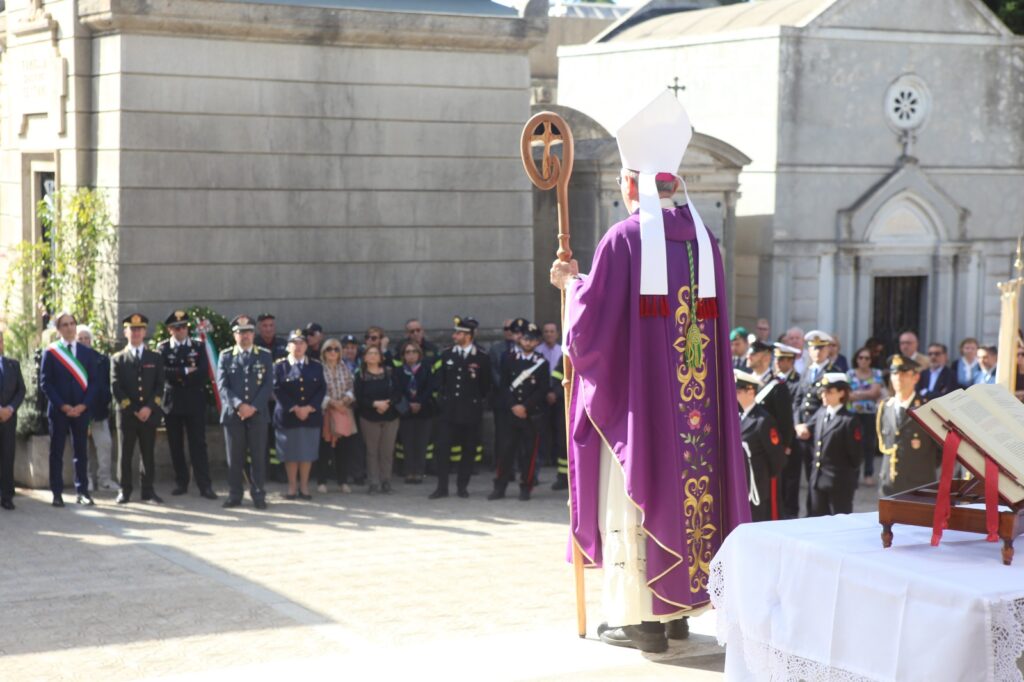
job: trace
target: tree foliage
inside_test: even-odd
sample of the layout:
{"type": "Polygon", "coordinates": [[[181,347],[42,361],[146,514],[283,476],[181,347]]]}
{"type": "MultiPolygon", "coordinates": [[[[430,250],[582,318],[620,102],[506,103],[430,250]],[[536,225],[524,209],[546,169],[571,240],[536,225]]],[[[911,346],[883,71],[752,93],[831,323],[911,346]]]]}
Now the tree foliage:
{"type": "Polygon", "coordinates": [[[1017,34],[1024,34],[1024,0],[985,0],[986,5],[1005,23],[1010,30],[1017,34]]]}

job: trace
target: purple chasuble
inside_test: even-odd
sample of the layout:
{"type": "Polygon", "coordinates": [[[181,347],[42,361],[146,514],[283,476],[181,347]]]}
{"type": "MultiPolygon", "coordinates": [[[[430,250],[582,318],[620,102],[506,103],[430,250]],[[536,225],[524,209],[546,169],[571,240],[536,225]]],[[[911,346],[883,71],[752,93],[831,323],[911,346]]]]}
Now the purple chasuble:
{"type": "Polygon", "coordinates": [[[648,587],[652,590],[654,615],[665,615],[708,603],[707,587],[710,562],[728,533],[739,524],[750,521],[746,464],[741,446],[739,420],[731,358],[726,293],[719,250],[712,238],[719,313],[718,319],[694,321],[698,254],[694,223],[687,207],[664,211],[669,285],[669,317],[640,317],[640,232],[637,212],[611,228],[598,245],[590,275],[571,284],[567,292],[567,350],[575,369],[570,416],[571,443],[569,451],[573,537],[589,565],[601,567],[602,551],[598,522],[599,462],[602,438],[622,465],[628,497],[642,510],[642,524],[648,535],[646,547],[648,587]],[[697,362],[688,362],[685,351],[688,333],[693,341],[697,335],[703,352],[697,362]]]}

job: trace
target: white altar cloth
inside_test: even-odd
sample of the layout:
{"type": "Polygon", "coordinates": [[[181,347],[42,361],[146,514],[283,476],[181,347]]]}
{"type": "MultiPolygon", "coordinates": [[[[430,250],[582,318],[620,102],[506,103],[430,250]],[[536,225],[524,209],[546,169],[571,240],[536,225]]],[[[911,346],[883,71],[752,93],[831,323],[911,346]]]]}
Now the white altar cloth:
{"type": "Polygon", "coordinates": [[[712,562],[709,590],[717,615],[719,644],[726,645],[726,680],[925,680],[938,682],[1022,680],[1016,661],[1024,650],[1024,536],[1012,567],[1001,564],[1000,543],[987,543],[982,535],[945,530],[940,547],[930,546],[931,528],[895,524],[893,546],[882,548],[877,512],[741,525],[730,534],[712,562]]]}

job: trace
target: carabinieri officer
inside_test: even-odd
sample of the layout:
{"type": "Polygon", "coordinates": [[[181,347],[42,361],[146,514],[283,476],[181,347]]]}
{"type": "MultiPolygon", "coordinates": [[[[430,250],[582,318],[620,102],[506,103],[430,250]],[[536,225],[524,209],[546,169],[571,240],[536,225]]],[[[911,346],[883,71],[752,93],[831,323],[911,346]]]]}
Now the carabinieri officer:
{"type": "Polygon", "coordinates": [[[164,321],[172,336],[157,344],[157,352],[162,356],[165,378],[163,406],[167,436],[176,482],[172,495],[186,494],[191,477],[189,463],[185,456],[185,436],[187,435],[192,474],[202,497],[213,500],[217,499],[211,484],[205,435],[206,387],[210,381],[209,365],[203,345],[189,337],[189,321],[186,311],[174,310],[164,321]]]}

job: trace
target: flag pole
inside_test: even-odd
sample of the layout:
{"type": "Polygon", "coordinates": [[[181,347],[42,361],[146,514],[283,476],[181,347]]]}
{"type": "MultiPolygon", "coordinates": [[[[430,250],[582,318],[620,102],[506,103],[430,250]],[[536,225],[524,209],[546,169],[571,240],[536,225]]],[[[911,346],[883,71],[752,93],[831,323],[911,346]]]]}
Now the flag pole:
{"type": "MultiPolygon", "coordinates": [[[[535,186],[542,190],[556,189],[558,217],[558,247],[556,255],[559,261],[567,262],[571,260],[568,194],[568,184],[573,169],[574,145],[572,133],[565,121],[554,112],[540,112],[531,117],[525,125],[521,137],[521,157],[526,173],[535,186]],[[539,169],[533,155],[534,146],[543,147],[539,169]],[[552,152],[555,145],[561,145],[561,158],[552,152]]],[[[583,639],[586,635],[586,608],[584,582],[584,565],[582,552],[572,533],[574,525],[571,500],[574,488],[573,471],[571,466],[569,470],[570,520],[570,534],[575,582],[578,634],[583,639]]],[[[563,355],[564,376],[563,380],[567,457],[571,438],[568,427],[573,379],[573,368],[569,355],[563,355]]],[[[561,321],[564,330],[566,322],[566,294],[563,288],[561,292],[561,321]]]]}

